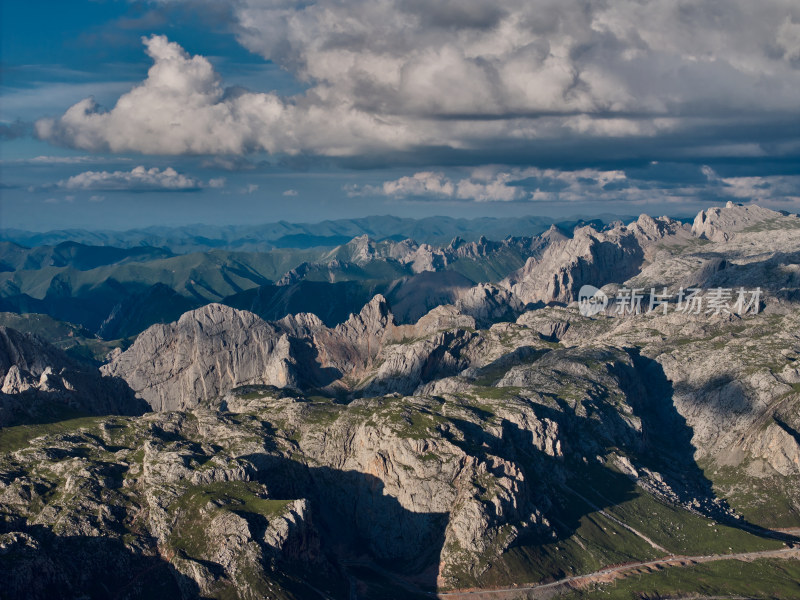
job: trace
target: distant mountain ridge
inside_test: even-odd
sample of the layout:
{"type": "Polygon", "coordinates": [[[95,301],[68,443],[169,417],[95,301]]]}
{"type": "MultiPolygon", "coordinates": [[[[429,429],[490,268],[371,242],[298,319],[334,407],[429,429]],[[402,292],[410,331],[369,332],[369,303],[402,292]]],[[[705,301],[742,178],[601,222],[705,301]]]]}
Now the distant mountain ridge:
{"type": "Polygon", "coordinates": [[[457,236],[467,241],[476,241],[482,236],[497,240],[512,236],[529,236],[541,234],[554,224],[565,232],[571,232],[575,226],[590,224],[600,226],[622,218],[627,221],[631,217],[605,214],[589,220],[577,218],[557,219],[534,216],[525,216],[509,218],[476,218],[430,217],[419,219],[395,217],[387,215],[348,219],[327,220],[317,223],[291,223],[283,221],[258,225],[217,226],[211,225],[193,225],[174,227],[156,226],[125,231],[72,229],[37,232],[5,228],[0,230],[0,241],[6,241],[28,247],[51,245],[69,242],[95,246],[113,246],[119,248],[145,246],[168,249],[175,254],[220,249],[247,251],[262,251],[278,248],[332,247],[344,244],[355,237],[366,235],[375,240],[391,239],[398,242],[409,237],[420,243],[445,244],[457,236]]]}
{"type": "MultiPolygon", "coordinates": [[[[423,243],[398,234],[379,240],[381,228],[394,224],[422,227],[422,235],[450,235],[453,229],[489,222],[495,228],[507,220],[423,219],[374,218],[361,220],[328,222],[312,227],[328,227],[324,232],[368,225],[375,235],[364,233],[332,248],[274,248],[265,252],[217,249],[178,254],[166,248],[150,246],[113,247],[66,241],[30,249],[11,241],[0,242],[0,310],[19,314],[34,313],[81,326],[106,341],[133,337],[154,323],[170,323],[186,312],[214,301],[251,312],[272,321],[297,312],[314,312],[328,327],[341,323],[379,292],[389,300],[399,323],[412,323],[437,305],[457,303],[476,284],[493,283],[509,289],[524,303],[570,302],[582,283],[619,282],[638,273],[652,258],[647,249],[664,237],[677,241],[692,236],[690,223],[673,219],[642,217],[626,226],[621,220],[606,224],[600,219],[551,224],[546,231],[494,240],[482,235],[472,242],[457,234],[441,244],[423,243]]],[[[200,228],[209,234],[242,231],[248,228],[208,228],[200,228]]],[[[517,228],[536,228],[534,217],[517,221],[517,228]]],[[[282,233],[303,225],[278,224],[282,233]]],[[[709,220],[718,218],[712,209],[709,220]]]]}
{"type": "Polygon", "coordinates": [[[124,249],[67,242],[28,249],[12,242],[0,242],[0,310],[18,313],[40,313],[80,325],[108,340],[135,335],[153,323],[176,320],[182,313],[210,302],[221,302],[256,311],[261,316],[276,319],[292,312],[315,311],[329,326],[345,320],[350,312],[358,311],[375,293],[385,293],[392,301],[401,320],[415,320],[435,305],[456,300],[455,288],[468,288],[480,282],[498,281],[521,267],[554,240],[567,237],[554,226],[541,236],[508,237],[498,242],[481,237],[471,243],[456,235],[447,245],[436,246],[407,239],[376,241],[364,233],[335,248],[275,249],[264,252],[231,251],[219,249],[175,255],[164,249],[143,246],[124,249]],[[437,272],[433,279],[415,277],[425,272],[437,272]]]}

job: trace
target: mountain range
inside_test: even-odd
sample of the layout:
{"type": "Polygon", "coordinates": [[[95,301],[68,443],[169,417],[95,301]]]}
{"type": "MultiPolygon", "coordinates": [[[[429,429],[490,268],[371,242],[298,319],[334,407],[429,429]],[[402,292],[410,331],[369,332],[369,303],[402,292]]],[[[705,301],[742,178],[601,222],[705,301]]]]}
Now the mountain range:
{"type": "Polygon", "coordinates": [[[360,236],[333,248],[243,253],[217,250],[179,255],[109,253],[103,265],[78,250],[6,247],[0,338],[0,587],[8,597],[233,598],[677,598],[700,597],[797,598],[800,571],[800,217],[752,205],[730,204],[701,211],[692,222],[644,215],[624,222],[557,227],[501,241],[456,239],[440,245],[360,236]],[[580,297],[587,285],[606,302],[588,313],[580,297]]]}
{"type": "MultiPolygon", "coordinates": [[[[221,249],[245,251],[266,251],[278,248],[334,247],[345,243],[355,237],[366,235],[379,241],[413,239],[421,243],[445,244],[457,236],[472,242],[483,236],[492,239],[535,235],[546,230],[555,220],[544,217],[526,216],[510,218],[474,218],[432,217],[417,219],[386,215],[351,219],[328,220],[318,223],[290,223],[285,221],[259,225],[219,226],[210,225],[156,226],[125,231],[58,230],[43,232],[28,231],[8,228],[0,230],[0,241],[9,241],[26,247],[53,246],[66,242],[77,243],[90,246],[109,246],[128,249],[140,246],[168,249],[176,254],[221,249]]],[[[588,221],[578,217],[563,219],[557,225],[568,232],[578,224],[601,224],[619,220],[621,216],[605,214],[588,221]]]]}

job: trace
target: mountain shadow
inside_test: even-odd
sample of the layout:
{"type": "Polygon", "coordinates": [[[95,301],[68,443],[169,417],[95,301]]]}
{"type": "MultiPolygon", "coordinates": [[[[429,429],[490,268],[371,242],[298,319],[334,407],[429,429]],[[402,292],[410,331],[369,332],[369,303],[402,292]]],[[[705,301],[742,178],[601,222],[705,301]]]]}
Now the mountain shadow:
{"type": "MultiPolygon", "coordinates": [[[[716,494],[712,481],[708,479],[695,460],[696,447],[693,443],[693,430],[675,406],[673,398],[675,390],[659,362],[641,354],[638,348],[627,348],[641,381],[648,384],[635,389],[626,390],[631,400],[635,415],[641,419],[644,445],[644,457],[650,465],[661,473],[665,481],[676,494],[681,504],[691,504],[696,500],[701,502],[699,510],[708,516],[724,524],[765,537],[787,541],[798,541],[796,537],[779,533],[733,517],[727,502],[716,494]]],[[[710,387],[738,385],[736,381],[726,377],[720,377],[710,383],[710,387]]],[[[742,395],[736,409],[746,411],[749,407],[749,401],[742,395]]]]}
{"type": "MultiPolygon", "coordinates": [[[[521,528],[516,538],[502,554],[491,561],[479,579],[465,579],[466,585],[485,586],[504,586],[522,581],[547,582],[594,569],[590,561],[599,548],[587,549],[574,541],[579,530],[585,533],[587,520],[596,529],[591,516],[594,512],[634,499],[638,493],[634,482],[602,464],[587,463],[574,456],[551,456],[537,448],[532,432],[504,419],[501,423],[499,436],[492,435],[474,423],[453,419],[460,433],[458,437],[446,433],[447,440],[471,454],[490,464],[493,456],[512,462],[522,471],[520,511],[539,509],[548,523],[548,527],[521,528]],[[589,503],[573,489],[602,489],[602,494],[591,494],[595,503],[589,503]],[[570,560],[564,559],[574,552],[570,560]]],[[[588,436],[593,424],[590,419],[579,418],[575,424],[557,409],[536,404],[537,418],[553,420],[573,434],[588,436]]],[[[605,564],[640,559],[633,550],[612,550],[605,555],[605,564]]]]}
{"type": "Polygon", "coordinates": [[[376,598],[385,597],[378,593],[381,589],[403,589],[409,598],[436,590],[439,561],[444,542],[449,513],[432,513],[414,512],[404,508],[396,498],[385,494],[383,480],[373,475],[356,471],[305,465],[290,459],[271,455],[248,456],[258,468],[257,479],[268,486],[271,497],[283,499],[307,498],[311,503],[314,523],[320,534],[323,551],[350,581],[355,594],[359,597],[376,598]],[[369,595],[363,595],[363,589],[374,590],[369,595]]]}
{"type": "Polygon", "coordinates": [[[94,600],[149,600],[155,598],[200,598],[200,593],[194,581],[178,572],[170,563],[158,556],[149,556],[132,551],[120,539],[90,536],[57,536],[43,526],[29,526],[22,532],[6,533],[6,539],[13,535],[14,541],[6,544],[0,556],[0,596],[9,600],[50,600],[56,598],[76,598],[94,600]]]}

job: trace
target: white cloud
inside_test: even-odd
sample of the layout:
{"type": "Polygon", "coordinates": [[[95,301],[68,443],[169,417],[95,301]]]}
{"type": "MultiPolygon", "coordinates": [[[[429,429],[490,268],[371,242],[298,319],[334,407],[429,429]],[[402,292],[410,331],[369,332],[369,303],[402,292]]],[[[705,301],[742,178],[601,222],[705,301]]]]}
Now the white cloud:
{"type": "Polygon", "coordinates": [[[800,60],[800,22],[793,22],[790,17],[786,17],[778,30],[777,41],[783,51],[783,56],[787,61],[800,60]]]}
{"type": "Polygon", "coordinates": [[[450,197],[454,195],[455,187],[453,183],[441,173],[427,172],[419,172],[411,176],[406,176],[397,180],[384,182],[381,190],[384,195],[397,196],[441,196],[450,197]]]}
{"type": "Polygon", "coordinates": [[[284,196],[289,197],[293,197],[298,196],[298,191],[294,189],[287,189],[281,194],[284,196]]]}
{"type": "Polygon", "coordinates": [[[49,156],[42,155],[28,159],[18,159],[13,162],[32,164],[64,164],[68,165],[77,164],[92,164],[114,162],[126,162],[131,160],[130,158],[120,157],[107,157],[87,155],[67,156],[49,156]]]}
{"type": "Polygon", "coordinates": [[[743,115],[772,120],[778,112],[797,116],[800,97],[800,72],[793,63],[800,54],[800,5],[791,0],[680,0],[665,2],[658,0],[509,0],[500,4],[491,0],[317,0],[301,4],[279,0],[240,0],[233,5],[238,39],[246,48],[281,65],[310,86],[306,93],[293,97],[243,91],[228,94],[207,58],[187,55],[181,47],[158,35],[145,40],[146,50],[154,62],[145,81],[121,97],[112,110],[102,113],[90,98],[77,103],[57,119],[40,120],[35,127],[41,138],[84,149],[167,154],[311,153],[332,156],[367,155],[376,150],[409,151],[424,147],[466,150],[495,148],[499,139],[534,145],[565,140],[580,148],[582,140],[691,135],[705,127],[735,127],[743,115]]]}
{"type": "Polygon", "coordinates": [[[380,186],[351,186],[345,188],[351,196],[384,195],[382,196],[445,198],[483,202],[532,200],[585,200],[591,188],[601,192],[606,185],[627,180],[623,171],[602,171],[590,169],[567,171],[533,168],[505,170],[495,165],[472,169],[468,177],[453,179],[440,172],[422,172],[385,182],[380,186]]]}
{"type": "MultiPolygon", "coordinates": [[[[161,170],[155,167],[148,169],[143,166],[138,166],[130,171],[88,171],[72,176],[65,180],[58,182],[57,186],[64,189],[75,190],[147,190],[170,191],[189,191],[199,189],[207,185],[194,178],[179,173],[170,167],[161,170]]],[[[212,187],[219,187],[224,184],[224,180],[211,180],[207,186],[212,187]]]]}
{"type": "Polygon", "coordinates": [[[713,189],[721,195],[744,201],[750,201],[762,203],[789,202],[800,202],[800,176],[775,175],[769,176],[754,176],[720,177],[711,167],[703,166],[702,171],[707,178],[713,189]]]}
{"type": "Polygon", "coordinates": [[[386,182],[378,186],[344,186],[350,196],[384,196],[398,198],[469,200],[483,202],[513,201],[550,202],[599,202],[641,204],[652,202],[665,203],[698,201],[702,198],[760,202],[774,205],[789,202],[800,203],[800,176],[782,175],[767,176],[721,177],[711,167],[704,165],[698,168],[707,182],[675,185],[672,181],[661,182],[657,179],[639,179],[628,177],[624,171],[591,169],[567,170],[490,166],[473,169],[465,177],[451,177],[439,172],[421,172],[386,182]]]}
{"type": "Polygon", "coordinates": [[[241,191],[242,194],[252,194],[256,192],[259,188],[259,185],[255,184],[248,184],[248,185],[242,188],[241,191]]]}
{"type": "MultiPolygon", "coordinates": [[[[40,138],[88,150],[120,152],[131,151],[153,154],[238,154],[255,150],[295,153],[311,149],[329,155],[351,154],[356,147],[380,146],[382,138],[391,137],[400,142],[402,126],[383,124],[376,117],[347,106],[329,107],[318,101],[285,101],[274,94],[241,93],[227,96],[210,62],[202,56],[189,57],[181,47],[162,36],[154,36],[145,40],[147,52],[154,62],[144,83],[122,96],[111,111],[101,112],[93,100],[88,98],[74,105],[59,119],[42,119],[36,123],[36,131],[40,138]]],[[[415,139],[409,135],[405,144],[411,144],[415,139]]]]}

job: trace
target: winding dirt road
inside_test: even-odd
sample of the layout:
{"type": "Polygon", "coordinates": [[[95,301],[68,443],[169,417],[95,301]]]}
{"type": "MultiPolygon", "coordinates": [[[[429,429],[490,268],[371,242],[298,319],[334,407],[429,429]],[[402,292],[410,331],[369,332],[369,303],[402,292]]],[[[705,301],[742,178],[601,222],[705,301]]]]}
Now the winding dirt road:
{"type": "Polygon", "coordinates": [[[565,591],[595,583],[609,582],[619,577],[654,571],[669,567],[682,567],[722,560],[742,560],[747,561],[763,558],[779,558],[800,560],[800,549],[794,548],[782,548],[784,549],[728,554],[714,554],[694,556],[670,556],[645,562],[629,563],[605,568],[590,574],[573,576],[549,583],[505,588],[466,590],[438,593],[437,597],[443,600],[510,600],[551,598],[565,591]]]}

